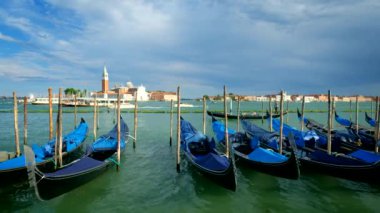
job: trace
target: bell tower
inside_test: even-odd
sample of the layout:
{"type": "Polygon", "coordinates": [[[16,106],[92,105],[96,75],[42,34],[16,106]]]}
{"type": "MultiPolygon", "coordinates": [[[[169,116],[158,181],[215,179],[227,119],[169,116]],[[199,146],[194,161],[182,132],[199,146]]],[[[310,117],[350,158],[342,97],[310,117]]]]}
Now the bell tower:
{"type": "Polygon", "coordinates": [[[103,93],[107,93],[109,89],[108,74],[106,66],[104,66],[103,74],[102,79],[102,91],[103,93]]]}

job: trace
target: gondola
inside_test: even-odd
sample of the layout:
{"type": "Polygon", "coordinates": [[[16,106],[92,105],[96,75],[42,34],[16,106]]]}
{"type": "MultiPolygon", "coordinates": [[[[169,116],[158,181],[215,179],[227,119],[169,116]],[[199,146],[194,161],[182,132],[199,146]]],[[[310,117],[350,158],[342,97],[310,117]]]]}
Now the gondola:
{"type": "Polygon", "coordinates": [[[366,128],[360,126],[358,127],[358,131],[356,131],[356,124],[348,120],[341,117],[335,112],[335,120],[341,125],[345,127],[349,133],[350,134],[358,141],[361,143],[363,148],[370,150],[374,150],[376,142],[374,137],[373,135],[373,131],[369,130],[366,128]]]}
{"type": "Polygon", "coordinates": [[[367,113],[366,111],[365,114],[365,119],[366,121],[370,126],[375,127],[376,126],[376,122],[375,119],[371,118],[367,113]]]}
{"type": "MultiPolygon", "coordinates": [[[[351,150],[357,148],[373,151],[375,147],[374,140],[363,132],[359,131],[359,134],[356,134],[356,131],[352,128],[347,128],[343,130],[333,130],[331,131],[333,143],[332,144],[332,148],[337,147],[344,146],[344,149],[348,149],[351,150]]],[[[327,134],[327,128],[321,124],[311,119],[304,117],[304,124],[309,130],[314,130],[317,134],[322,136],[327,134]]],[[[320,139],[325,141],[325,146],[327,146],[327,140],[325,136],[320,139]]],[[[301,114],[297,109],[299,121],[301,119],[301,114]]]]}
{"type": "MultiPolygon", "coordinates": [[[[269,114],[267,113],[266,115],[252,114],[246,114],[242,113],[244,114],[240,114],[239,118],[242,119],[265,119],[269,118],[269,114]]],[[[221,118],[223,118],[225,117],[224,113],[219,112],[215,112],[207,111],[207,114],[210,116],[221,118]]],[[[233,114],[227,113],[227,117],[230,119],[237,119],[238,116],[235,114],[233,114]]],[[[280,116],[280,114],[274,114],[273,113],[272,118],[276,118],[280,116]]],[[[284,114],[286,114],[285,112],[284,114]]]]}
{"type": "MultiPolygon", "coordinates": [[[[338,152],[332,152],[330,155],[325,148],[321,148],[318,143],[315,143],[316,138],[312,137],[310,138],[296,137],[296,143],[298,150],[297,155],[300,160],[302,169],[306,169],[315,172],[320,172],[334,176],[346,179],[357,181],[377,183],[380,176],[380,155],[367,154],[369,152],[362,150],[358,150],[355,152],[350,154],[346,154],[338,152]]],[[[284,134],[294,133],[299,136],[300,134],[295,132],[295,128],[291,130],[285,130],[284,134]]],[[[244,129],[249,129],[249,126],[243,125],[244,129]]]]}
{"type": "Polygon", "coordinates": [[[215,145],[214,139],[210,139],[205,135],[195,129],[191,124],[191,123],[185,120],[181,116],[181,147],[189,163],[196,168],[199,172],[203,174],[220,185],[230,190],[235,191],[236,189],[235,165],[233,160],[225,155],[216,150],[215,145]]]}
{"type": "MultiPolygon", "coordinates": [[[[260,141],[258,137],[249,137],[248,135],[241,132],[237,132],[234,130],[229,128],[228,131],[229,136],[229,140],[232,144],[232,148],[234,149],[234,154],[237,162],[241,162],[247,165],[256,170],[269,174],[280,177],[291,179],[298,179],[300,174],[299,169],[298,161],[292,148],[287,156],[276,152],[272,149],[267,149],[260,146],[260,141]]],[[[218,142],[224,146],[225,146],[225,127],[223,123],[218,121],[212,116],[212,126],[213,130],[218,142]]],[[[273,135],[273,137],[278,137],[278,135],[273,135]]]]}
{"type": "MultiPolygon", "coordinates": [[[[74,130],[63,137],[63,158],[65,163],[69,162],[74,158],[75,160],[80,153],[82,145],[87,136],[88,126],[84,119],[82,118],[80,123],[74,130]]],[[[25,155],[20,155],[22,156],[15,157],[2,162],[0,162],[0,184],[7,184],[19,182],[27,180],[25,160],[25,155]]],[[[54,139],[43,145],[39,145],[33,144],[32,148],[35,154],[36,166],[42,171],[52,171],[54,168],[54,155],[55,139],[54,139]]]]}
{"type": "MultiPolygon", "coordinates": [[[[81,185],[85,184],[104,172],[116,162],[113,158],[114,155],[117,151],[117,123],[112,130],[106,134],[99,137],[93,144],[89,146],[85,155],[79,159],[52,173],[45,173],[41,172],[37,169],[34,169],[35,175],[35,181],[33,184],[35,187],[37,196],[42,200],[49,200],[61,195],[74,189],[81,185]]],[[[125,149],[127,141],[126,140],[129,131],[127,124],[120,118],[120,128],[121,132],[120,137],[120,142],[121,150],[125,149]]],[[[33,162],[32,158],[29,162],[33,162]]],[[[33,174],[33,167],[31,170],[33,174]]]]}

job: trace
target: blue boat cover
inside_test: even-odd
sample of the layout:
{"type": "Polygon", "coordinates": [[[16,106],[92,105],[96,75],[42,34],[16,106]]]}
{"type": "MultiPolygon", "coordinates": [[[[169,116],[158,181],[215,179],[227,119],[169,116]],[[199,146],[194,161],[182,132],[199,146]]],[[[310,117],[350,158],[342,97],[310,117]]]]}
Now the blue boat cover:
{"type": "MultiPolygon", "coordinates": [[[[284,123],[283,126],[283,131],[284,135],[288,137],[290,133],[292,133],[296,142],[297,147],[299,147],[301,148],[305,146],[305,141],[308,141],[313,139],[314,141],[318,141],[320,138],[315,131],[301,131],[284,123]]],[[[280,131],[280,120],[278,119],[272,119],[273,129],[276,131],[280,131]]],[[[268,122],[270,122],[269,119],[268,122]]]]}
{"type": "Polygon", "coordinates": [[[366,122],[372,126],[373,127],[377,126],[376,125],[376,121],[372,118],[368,116],[367,112],[365,112],[365,118],[366,122]]]}
{"type": "MultiPolygon", "coordinates": [[[[247,155],[247,158],[253,161],[255,161],[265,163],[281,163],[287,161],[288,159],[287,157],[273,151],[261,148],[259,145],[260,145],[260,141],[258,137],[257,136],[253,136],[249,142],[250,148],[251,146],[252,151],[251,153],[247,155]]],[[[222,122],[218,121],[213,121],[212,126],[213,126],[213,130],[216,136],[219,141],[223,141],[225,138],[224,136],[225,126],[222,122]]],[[[232,138],[234,134],[237,134],[235,130],[228,128],[228,133],[232,138]]],[[[278,144],[278,140],[272,140],[276,145],[278,144]]],[[[240,141],[241,144],[244,141],[240,141]]]]}
{"type": "MultiPolygon", "coordinates": [[[[88,130],[88,126],[84,120],[82,119],[78,127],[65,136],[63,137],[63,141],[64,151],[70,152],[79,146],[85,139],[87,135],[88,130]]],[[[33,143],[32,148],[35,153],[36,164],[46,161],[51,160],[54,154],[55,138],[47,143],[40,146],[33,143]]],[[[21,156],[2,162],[0,162],[0,170],[14,169],[19,168],[25,167],[25,158],[22,154],[21,156]]]]}
{"type": "Polygon", "coordinates": [[[259,147],[255,149],[249,154],[248,153],[248,158],[252,160],[264,163],[280,163],[285,162],[289,159],[287,157],[280,154],[271,150],[266,149],[259,147]]]}
{"type": "Polygon", "coordinates": [[[329,155],[326,151],[318,150],[313,151],[315,152],[310,153],[309,157],[313,160],[316,161],[330,164],[341,165],[355,166],[356,165],[368,165],[370,164],[364,161],[352,158],[350,158],[342,154],[338,154],[332,153],[332,155],[329,155]]]}
{"type": "Polygon", "coordinates": [[[222,157],[216,153],[210,152],[208,154],[204,155],[199,155],[194,158],[194,161],[198,164],[205,168],[207,168],[211,170],[219,171],[223,171],[227,169],[228,168],[230,163],[227,157],[222,157]]]}
{"type": "Polygon", "coordinates": [[[224,155],[218,154],[215,149],[215,145],[213,140],[210,141],[208,137],[203,134],[195,129],[191,124],[191,123],[185,120],[181,116],[181,147],[183,151],[189,153],[188,157],[192,158],[191,160],[200,166],[210,170],[219,171],[223,171],[229,168],[230,162],[228,158],[224,155]]]}
{"type": "Polygon", "coordinates": [[[356,151],[349,154],[349,156],[351,156],[355,158],[359,159],[368,163],[374,163],[379,161],[380,159],[380,155],[373,152],[371,152],[359,149],[359,150],[356,151]]]}
{"type": "MultiPolygon", "coordinates": [[[[117,123],[112,130],[111,130],[106,134],[101,136],[91,145],[92,151],[96,152],[97,151],[117,150],[117,123]]],[[[120,147],[121,149],[125,149],[126,143],[126,138],[129,133],[129,129],[127,125],[121,117],[120,122],[120,130],[121,134],[120,135],[120,147]]]]}
{"type": "Polygon", "coordinates": [[[353,123],[349,120],[342,118],[335,112],[335,120],[341,125],[346,127],[350,127],[353,123]]]}
{"type": "Polygon", "coordinates": [[[84,172],[90,169],[95,168],[103,164],[106,164],[107,162],[95,160],[95,159],[86,156],[71,164],[59,170],[52,173],[44,173],[44,176],[47,177],[54,177],[70,175],[77,173],[84,172]]]}

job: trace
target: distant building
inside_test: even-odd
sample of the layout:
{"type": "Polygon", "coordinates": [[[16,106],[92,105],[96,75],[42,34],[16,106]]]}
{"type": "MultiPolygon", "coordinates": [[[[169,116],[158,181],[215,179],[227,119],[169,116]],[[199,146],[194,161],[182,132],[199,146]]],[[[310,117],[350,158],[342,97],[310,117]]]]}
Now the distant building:
{"type": "Polygon", "coordinates": [[[97,92],[94,92],[90,95],[94,96],[95,95],[101,98],[107,99],[110,98],[117,98],[117,95],[119,91],[122,97],[121,98],[125,100],[134,100],[136,95],[138,101],[148,101],[149,99],[149,95],[146,91],[146,88],[142,85],[138,87],[134,87],[131,81],[127,82],[125,86],[123,85],[115,85],[110,91],[109,86],[109,77],[108,72],[106,66],[104,66],[102,78],[102,90],[97,92]]]}
{"type": "Polygon", "coordinates": [[[177,96],[176,92],[171,92],[157,91],[154,91],[150,92],[150,100],[161,101],[169,101],[174,100],[172,101],[177,101],[177,96]]]}

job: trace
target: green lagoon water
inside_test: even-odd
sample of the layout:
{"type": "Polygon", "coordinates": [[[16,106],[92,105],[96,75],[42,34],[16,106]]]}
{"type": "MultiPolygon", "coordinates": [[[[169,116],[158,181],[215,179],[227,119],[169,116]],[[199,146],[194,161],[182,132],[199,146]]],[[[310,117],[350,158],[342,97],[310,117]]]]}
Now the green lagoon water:
{"type": "MultiPolygon", "coordinates": [[[[236,192],[229,191],[215,184],[204,177],[187,164],[186,160],[182,158],[180,174],[176,173],[176,140],[173,140],[173,147],[169,147],[169,114],[164,112],[169,112],[169,102],[145,102],[140,104],[141,110],[150,113],[139,113],[138,134],[137,147],[133,149],[131,139],[122,157],[121,168],[118,173],[114,167],[90,182],[68,193],[49,201],[42,202],[35,197],[34,191],[20,185],[11,186],[0,189],[0,212],[249,212],[379,212],[380,192],[380,185],[371,185],[364,183],[355,182],[315,173],[304,173],[301,169],[301,176],[299,180],[289,180],[264,174],[242,166],[237,163],[237,188],[236,192]]],[[[29,128],[29,144],[35,143],[42,144],[48,140],[48,119],[47,106],[35,106],[29,105],[30,112],[28,116],[29,128]]],[[[14,139],[12,103],[2,101],[0,105],[0,150],[14,151],[14,139]]],[[[183,117],[191,122],[197,129],[202,129],[202,113],[193,113],[201,110],[201,102],[190,101],[196,107],[183,109],[183,117]]],[[[107,132],[113,127],[114,112],[101,109],[98,136],[107,132]]],[[[81,108],[78,117],[83,117],[88,123],[90,127],[89,134],[86,140],[87,145],[93,141],[92,129],[93,121],[93,115],[90,108],[81,108]]],[[[63,132],[67,133],[74,128],[72,109],[64,108],[63,121],[63,132]]],[[[253,102],[242,102],[241,106],[242,110],[249,111],[261,110],[261,103],[253,102]]],[[[337,103],[337,108],[341,116],[349,118],[351,113],[346,112],[349,108],[349,103],[337,103]]],[[[327,108],[326,103],[308,103],[305,108],[311,110],[323,110],[327,108]]],[[[321,122],[325,123],[327,117],[325,113],[306,113],[307,116],[321,122]]],[[[299,127],[295,112],[284,117],[290,125],[299,127]]],[[[133,131],[133,113],[124,111],[122,114],[129,126],[133,131]]],[[[22,132],[23,122],[22,106],[20,106],[19,120],[20,124],[20,141],[23,142],[22,132]]],[[[209,103],[209,110],[222,110],[222,103],[209,103]]],[[[207,117],[207,135],[213,135],[211,129],[211,118],[207,117]]],[[[370,103],[360,103],[360,109],[370,111],[371,107],[370,103]]],[[[360,124],[368,126],[364,120],[364,113],[360,112],[359,117],[360,124]]],[[[289,109],[294,111],[301,103],[289,103],[289,109]]],[[[267,128],[267,124],[258,120],[254,122],[267,128]]],[[[229,121],[230,127],[236,127],[236,121],[229,121]]]]}

